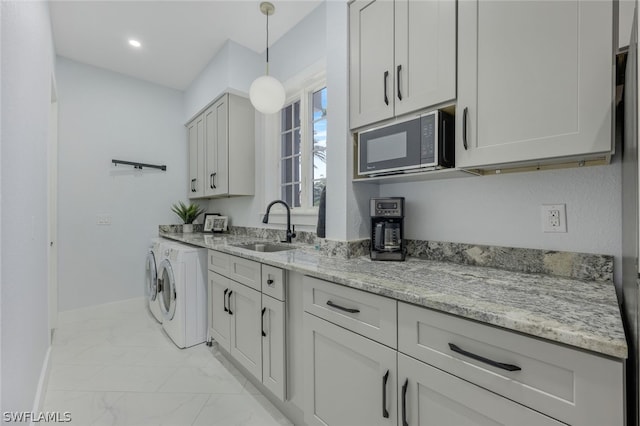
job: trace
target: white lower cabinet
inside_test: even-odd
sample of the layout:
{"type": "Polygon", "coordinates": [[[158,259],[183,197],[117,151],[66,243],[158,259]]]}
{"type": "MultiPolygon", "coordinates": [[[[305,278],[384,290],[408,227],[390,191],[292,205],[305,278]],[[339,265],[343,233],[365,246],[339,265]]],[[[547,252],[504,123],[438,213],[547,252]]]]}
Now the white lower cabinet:
{"type": "Polygon", "coordinates": [[[304,317],[305,388],[304,393],[304,411],[305,421],[309,426],[314,425],[352,426],[395,425],[397,420],[396,397],[396,351],[310,314],[305,312],[304,317]]]}
{"type": "Polygon", "coordinates": [[[269,390],[281,400],[286,400],[286,370],[287,366],[286,359],[285,334],[285,302],[276,299],[262,294],[262,301],[262,382],[269,390]]]}
{"type": "Polygon", "coordinates": [[[276,293],[282,300],[268,296],[255,288],[261,288],[260,271],[262,264],[228,254],[210,251],[208,277],[209,285],[208,324],[210,337],[217,341],[218,345],[261,382],[277,397],[283,401],[287,398],[286,318],[285,293],[285,273],[280,268],[268,267],[269,275],[265,275],[265,281],[270,281],[279,273],[278,285],[280,291],[276,293]]]}
{"type": "Polygon", "coordinates": [[[495,394],[427,364],[398,353],[398,405],[400,409],[398,415],[398,424],[404,426],[443,426],[447,425],[464,426],[538,426],[565,425],[553,419],[495,394]]]}
{"type": "Polygon", "coordinates": [[[400,302],[398,306],[398,350],[424,363],[473,383],[487,393],[491,392],[528,407],[567,424],[578,426],[622,426],[624,422],[624,371],[622,362],[509,331],[418,306],[400,302]]]}
{"type": "Polygon", "coordinates": [[[211,336],[243,366],[258,379],[262,379],[262,352],[260,335],[261,293],[242,284],[238,283],[212,271],[209,271],[210,321],[209,328],[211,336]]]}
{"type": "Polygon", "coordinates": [[[456,426],[480,425],[527,426],[567,425],[580,426],[624,426],[624,371],[622,361],[608,358],[455,316],[305,276],[304,283],[304,412],[306,424],[337,426],[347,425],[456,426]],[[389,333],[380,330],[397,329],[397,342],[387,343],[389,333]],[[390,300],[394,305],[380,310],[390,300]],[[383,315],[383,311],[397,313],[391,316],[383,315]],[[327,308],[337,305],[340,309],[327,308]]]}
{"type": "Polygon", "coordinates": [[[208,315],[209,335],[224,349],[228,352],[230,351],[230,329],[231,325],[230,316],[228,312],[228,301],[227,297],[230,287],[231,280],[210,270],[208,273],[208,289],[209,301],[208,306],[209,310],[208,315]]]}
{"type": "Polygon", "coordinates": [[[260,324],[261,316],[261,293],[244,285],[230,281],[230,292],[228,296],[228,307],[231,326],[230,349],[230,354],[251,373],[260,380],[262,379],[262,352],[260,334],[261,336],[260,324]]]}

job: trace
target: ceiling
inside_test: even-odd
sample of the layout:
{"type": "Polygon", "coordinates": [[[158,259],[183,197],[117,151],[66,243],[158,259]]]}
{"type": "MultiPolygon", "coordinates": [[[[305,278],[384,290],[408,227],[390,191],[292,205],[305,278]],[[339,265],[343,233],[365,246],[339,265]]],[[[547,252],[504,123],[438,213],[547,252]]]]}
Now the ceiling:
{"type": "MultiPolygon", "coordinates": [[[[258,53],[264,53],[266,40],[266,17],[259,10],[260,1],[240,0],[171,1],[148,0],[144,1],[77,1],[54,0],[50,4],[52,26],[55,49],[57,54],[64,57],[131,76],[179,90],[185,90],[223,45],[229,39],[258,53]],[[134,38],[142,42],[142,47],[137,49],[129,47],[128,38],[134,38]]],[[[296,0],[272,1],[277,11],[269,19],[269,42],[270,46],[318,6],[323,0],[296,0]]]]}

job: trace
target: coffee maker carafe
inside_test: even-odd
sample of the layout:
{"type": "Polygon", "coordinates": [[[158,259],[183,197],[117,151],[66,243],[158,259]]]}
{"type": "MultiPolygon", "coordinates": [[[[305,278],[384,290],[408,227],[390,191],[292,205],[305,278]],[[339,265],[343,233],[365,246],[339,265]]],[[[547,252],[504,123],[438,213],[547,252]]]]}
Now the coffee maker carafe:
{"type": "Polygon", "coordinates": [[[370,256],[372,260],[396,260],[403,261],[405,258],[405,249],[403,241],[404,201],[404,197],[396,197],[392,198],[371,198],[370,203],[371,227],[371,237],[370,256]]]}

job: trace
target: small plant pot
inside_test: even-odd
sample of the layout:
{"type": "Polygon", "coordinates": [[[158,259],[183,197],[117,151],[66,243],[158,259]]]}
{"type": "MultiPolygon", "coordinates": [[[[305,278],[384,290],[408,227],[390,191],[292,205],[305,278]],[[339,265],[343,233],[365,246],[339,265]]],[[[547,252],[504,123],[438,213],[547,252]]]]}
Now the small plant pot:
{"type": "Polygon", "coordinates": [[[183,224],[182,232],[185,233],[193,233],[193,224],[183,224]]]}

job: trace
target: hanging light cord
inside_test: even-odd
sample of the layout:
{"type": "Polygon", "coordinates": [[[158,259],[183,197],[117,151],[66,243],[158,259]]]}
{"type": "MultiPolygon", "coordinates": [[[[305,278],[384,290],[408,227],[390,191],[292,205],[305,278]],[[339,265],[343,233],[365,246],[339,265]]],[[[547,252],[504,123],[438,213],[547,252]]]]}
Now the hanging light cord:
{"type": "Polygon", "coordinates": [[[270,12],[267,9],[266,16],[266,75],[269,75],[269,25],[268,21],[270,12]]]}

